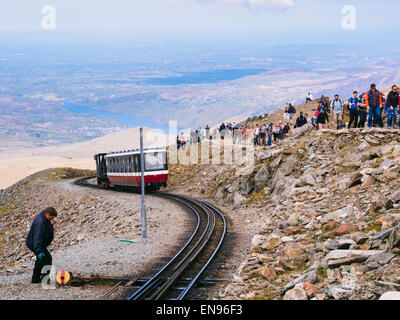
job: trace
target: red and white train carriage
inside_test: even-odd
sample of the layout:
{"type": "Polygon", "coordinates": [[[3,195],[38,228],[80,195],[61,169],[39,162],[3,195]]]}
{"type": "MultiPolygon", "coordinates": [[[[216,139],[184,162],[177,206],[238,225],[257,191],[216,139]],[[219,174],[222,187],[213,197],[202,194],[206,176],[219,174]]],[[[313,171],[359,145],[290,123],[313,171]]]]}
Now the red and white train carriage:
{"type": "MultiPolygon", "coordinates": [[[[104,187],[113,186],[136,187],[141,187],[141,181],[140,150],[129,150],[131,151],[116,152],[105,154],[99,154],[94,157],[97,165],[98,184],[104,187]]],[[[151,148],[153,149],[144,149],[144,183],[146,187],[151,187],[157,189],[167,186],[168,173],[167,156],[166,149],[151,148]]]]}

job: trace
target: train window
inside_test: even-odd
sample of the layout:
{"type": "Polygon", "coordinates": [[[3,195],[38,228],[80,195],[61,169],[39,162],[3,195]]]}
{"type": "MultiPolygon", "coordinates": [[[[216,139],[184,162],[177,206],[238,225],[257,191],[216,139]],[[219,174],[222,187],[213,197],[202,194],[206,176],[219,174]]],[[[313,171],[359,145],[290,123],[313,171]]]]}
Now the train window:
{"type": "Polygon", "coordinates": [[[166,153],[164,152],[155,152],[153,153],[147,153],[144,155],[145,169],[147,171],[161,170],[165,170],[167,169],[166,158],[166,153]]]}
{"type": "Polygon", "coordinates": [[[139,155],[135,155],[133,156],[134,164],[134,172],[140,172],[140,166],[139,155]]]}
{"type": "Polygon", "coordinates": [[[132,173],[133,171],[133,157],[131,156],[129,156],[129,172],[132,173]]]}

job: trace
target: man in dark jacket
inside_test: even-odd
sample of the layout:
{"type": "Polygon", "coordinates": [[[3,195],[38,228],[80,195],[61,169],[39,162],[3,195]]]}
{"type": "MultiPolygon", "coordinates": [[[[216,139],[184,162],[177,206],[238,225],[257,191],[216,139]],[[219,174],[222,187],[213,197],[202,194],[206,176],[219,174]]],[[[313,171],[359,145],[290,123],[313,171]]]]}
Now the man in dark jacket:
{"type": "Polygon", "coordinates": [[[223,138],[224,140],[225,132],[227,129],[227,128],[224,123],[222,123],[219,129],[219,132],[222,140],[223,138]]]}
{"type": "Polygon", "coordinates": [[[306,123],[307,125],[307,119],[303,116],[303,112],[301,111],[299,116],[296,121],[296,124],[295,128],[299,128],[305,125],[306,123]]]}
{"type": "Polygon", "coordinates": [[[366,104],[369,111],[368,123],[368,127],[373,127],[371,126],[377,127],[379,126],[381,119],[381,111],[383,104],[382,96],[381,92],[376,89],[376,85],[375,84],[371,84],[370,88],[372,89],[367,93],[365,97],[366,100],[366,104]]]}
{"type": "Polygon", "coordinates": [[[47,265],[52,265],[52,257],[47,248],[53,240],[54,236],[54,231],[53,226],[51,222],[52,219],[58,215],[55,209],[51,207],[47,208],[35,217],[28,234],[26,240],[26,244],[29,249],[35,254],[37,258],[34,267],[32,279],[32,283],[41,283],[41,272],[43,267],[47,265]]]}
{"type": "Polygon", "coordinates": [[[388,95],[386,104],[387,108],[387,124],[389,129],[396,126],[397,112],[399,108],[399,104],[400,100],[399,95],[399,87],[398,89],[396,85],[393,85],[391,90],[388,95]]]}

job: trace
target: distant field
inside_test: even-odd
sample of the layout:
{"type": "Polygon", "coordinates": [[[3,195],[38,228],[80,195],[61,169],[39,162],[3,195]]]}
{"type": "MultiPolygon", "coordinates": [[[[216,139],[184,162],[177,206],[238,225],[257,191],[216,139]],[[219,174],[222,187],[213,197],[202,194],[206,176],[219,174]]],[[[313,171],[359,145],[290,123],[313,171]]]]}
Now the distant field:
{"type": "Polygon", "coordinates": [[[24,157],[26,158],[6,159],[0,159],[0,189],[4,189],[32,174],[49,168],[70,167],[80,169],[95,169],[95,164],[94,160],[90,158],[74,159],[67,159],[60,157],[24,157]]]}
{"type": "MultiPolygon", "coordinates": [[[[98,153],[114,151],[121,151],[139,148],[140,144],[139,133],[139,127],[126,130],[111,134],[85,142],[60,146],[36,148],[25,148],[9,150],[0,152],[0,190],[8,187],[27,176],[39,171],[50,168],[63,167],[72,167],[78,169],[95,169],[95,164],[93,156],[98,153]]],[[[144,128],[144,147],[163,147],[167,145],[168,141],[167,137],[157,132],[144,128]]]]}

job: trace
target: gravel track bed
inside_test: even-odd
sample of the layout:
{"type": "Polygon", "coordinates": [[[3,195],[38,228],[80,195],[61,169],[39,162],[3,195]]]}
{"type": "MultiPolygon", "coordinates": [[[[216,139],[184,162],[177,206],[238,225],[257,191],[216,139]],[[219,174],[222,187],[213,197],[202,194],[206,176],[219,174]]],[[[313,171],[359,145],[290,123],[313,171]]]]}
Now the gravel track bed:
{"type": "MultiPolygon", "coordinates": [[[[146,200],[148,219],[154,223],[148,223],[148,239],[141,239],[137,228],[134,232],[124,232],[90,233],[90,238],[85,232],[84,237],[79,243],[60,249],[49,247],[53,257],[53,264],[57,271],[64,269],[70,271],[74,274],[86,275],[97,274],[118,277],[134,277],[149,273],[159,259],[172,256],[176,251],[188,232],[189,213],[183,208],[171,201],[148,195],[146,200]],[[137,243],[130,243],[120,242],[121,237],[137,241],[137,243]]],[[[30,280],[35,258],[31,255],[19,264],[6,269],[0,272],[0,299],[93,299],[98,299],[111,287],[107,286],[87,286],[79,288],[68,287],[58,288],[54,290],[43,289],[40,284],[30,284],[30,280]]],[[[140,209],[130,217],[136,225],[140,224],[140,214],[141,196],[137,194],[113,192],[84,188],[73,185],[71,179],[67,181],[47,183],[48,187],[52,189],[52,194],[63,198],[81,196],[94,197],[102,201],[113,201],[119,204],[111,214],[124,215],[125,210],[140,209]]],[[[63,227],[59,222],[55,227],[55,240],[63,227]]],[[[67,232],[79,226],[69,223],[67,232]]],[[[61,209],[58,214],[63,214],[61,209]]]]}

